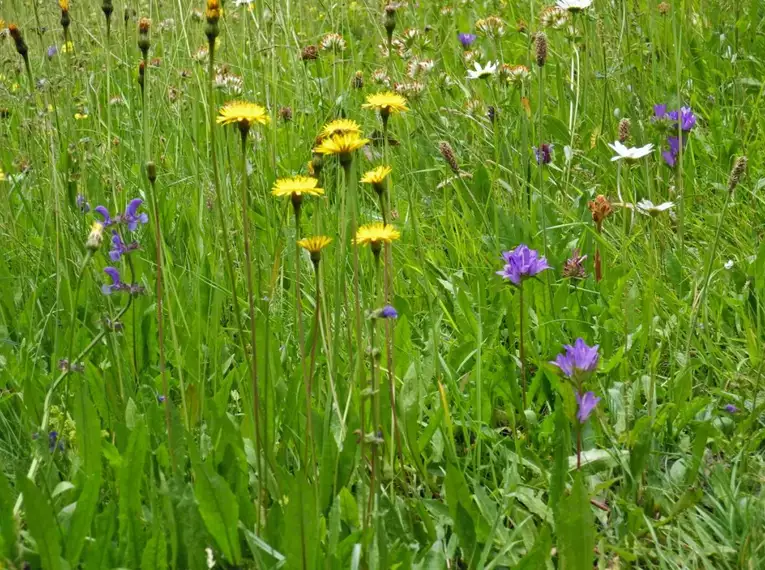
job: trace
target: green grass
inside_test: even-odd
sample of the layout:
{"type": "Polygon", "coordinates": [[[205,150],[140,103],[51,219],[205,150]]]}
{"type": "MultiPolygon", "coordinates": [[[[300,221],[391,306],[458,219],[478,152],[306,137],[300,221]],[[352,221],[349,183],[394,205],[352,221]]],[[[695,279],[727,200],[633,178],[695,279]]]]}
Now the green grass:
{"type": "Polygon", "coordinates": [[[97,2],[73,2],[67,52],[57,4],[4,3],[0,16],[18,25],[29,49],[29,73],[7,32],[1,41],[0,233],[0,568],[205,569],[210,548],[217,568],[522,569],[753,569],[765,566],[763,370],[765,251],[762,246],[764,8],[756,0],[677,0],[663,13],[657,2],[599,0],[560,29],[546,29],[549,53],[543,69],[536,65],[535,42],[542,2],[411,2],[395,11],[394,52],[387,58],[383,4],[374,0],[323,2],[264,1],[241,7],[226,1],[212,72],[240,78],[211,88],[204,5],[175,2],[114,5],[110,35],[97,2]],[[340,117],[354,119],[371,141],[344,171],[336,157],[325,157],[319,179],[325,196],[304,198],[297,232],[290,199],[270,196],[276,178],[304,174],[323,124],[340,117]],[[574,386],[550,361],[577,337],[599,346],[600,366],[580,387],[603,398],[586,424],[578,423],[574,386]],[[532,72],[523,84],[466,79],[466,60],[456,32],[475,31],[478,20],[495,14],[506,23],[501,38],[478,32],[475,61],[526,65],[532,72]],[[111,226],[93,254],[85,247],[97,204],[116,214],[138,196],[149,219],[134,232],[115,226],[140,249],[111,262],[111,226]],[[388,219],[402,235],[376,261],[369,247],[351,243],[356,226],[381,220],[380,202],[361,174],[384,163],[393,169],[387,184],[388,219]],[[653,118],[656,103],[691,107],[698,118],[674,169],[663,163],[667,135],[653,118]],[[503,267],[500,254],[523,243],[547,256],[551,269],[515,288],[494,273],[503,267]],[[252,126],[243,155],[238,128],[214,124],[219,107],[236,98],[265,106],[271,122],[252,126]],[[373,80],[383,72],[406,93],[409,110],[389,118],[387,145],[379,116],[361,107],[368,95],[388,89],[373,80]],[[653,154],[633,164],[610,161],[621,118],[631,120],[629,147],[655,143],[653,154]],[[346,49],[304,62],[300,52],[332,32],[342,34],[346,49]],[[140,16],[152,19],[144,92],[138,84],[140,16]],[[101,293],[110,264],[146,294],[101,293]],[[329,235],[316,275],[308,253],[295,246],[297,236],[329,235]],[[587,205],[600,194],[612,200],[614,211],[598,233],[587,205]],[[586,255],[584,280],[566,278],[561,271],[575,247],[586,255]],[[643,199],[675,206],[653,217],[623,206],[643,199]],[[749,165],[732,194],[728,178],[737,158],[746,155],[749,165]],[[553,162],[538,167],[531,147],[553,143],[553,162]],[[388,301],[399,312],[396,320],[370,318],[388,301]],[[410,62],[429,59],[434,69],[408,77],[410,62]],[[445,142],[453,149],[457,170],[442,156],[445,142]],[[603,279],[595,279],[596,250],[602,258],[603,279]],[[80,194],[91,205],[85,214],[76,203],[80,194]]]}

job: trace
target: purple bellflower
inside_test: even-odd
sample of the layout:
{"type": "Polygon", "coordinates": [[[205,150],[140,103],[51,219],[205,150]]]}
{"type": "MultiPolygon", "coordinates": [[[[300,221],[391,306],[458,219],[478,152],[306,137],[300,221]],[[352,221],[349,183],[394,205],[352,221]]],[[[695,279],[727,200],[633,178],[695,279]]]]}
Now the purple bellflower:
{"type": "Polygon", "coordinates": [[[467,33],[459,33],[458,38],[461,44],[464,49],[468,49],[475,41],[477,37],[475,34],[467,33]]]}
{"type": "Polygon", "coordinates": [[[658,104],[654,106],[654,121],[662,121],[669,135],[667,139],[668,149],[662,152],[662,156],[668,166],[675,167],[680,151],[681,144],[684,149],[687,142],[687,134],[696,126],[697,118],[690,107],[683,106],[678,110],[667,111],[667,105],[663,104],[658,104]],[[682,136],[678,137],[678,128],[682,132],[682,136]]]}
{"type": "Polygon", "coordinates": [[[109,253],[111,260],[117,262],[121,257],[121,256],[129,253],[139,248],[139,244],[135,241],[129,244],[125,244],[116,230],[112,230],[112,248],[109,253]]]}
{"type": "Polygon", "coordinates": [[[495,273],[519,287],[525,279],[533,277],[539,273],[550,268],[545,257],[539,257],[538,252],[529,248],[524,243],[512,250],[501,253],[506,264],[502,270],[495,273]]]}
{"type": "Polygon", "coordinates": [[[398,317],[398,313],[394,307],[390,305],[385,305],[379,312],[379,318],[392,318],[394,319],[398,317]]]}
{"type": "Polygon", "coordinates": [[[587,375],[596,370],[599,362],[598,345],[588,346],[583,339],[578,338],[573,345],[564,345],[565,352],[558,355],[551,363],[557,366],[567,377],[572,378],[581,374],[587,375]]]}
{"type": "Polygon", "coordinates": [[[725,410],[729,413],[734,414],[738,412],[740,410],[733,404],[728,404],[725,406],[725,410]]]}
{"type": "Polygon", "coordinates": [[[584,424],[592,413],[602,398],[596,396],[593,392],[589,391],[582,395],[577,392],[576,397],[578,405],[577,418],[580,423],[584,424]]]}

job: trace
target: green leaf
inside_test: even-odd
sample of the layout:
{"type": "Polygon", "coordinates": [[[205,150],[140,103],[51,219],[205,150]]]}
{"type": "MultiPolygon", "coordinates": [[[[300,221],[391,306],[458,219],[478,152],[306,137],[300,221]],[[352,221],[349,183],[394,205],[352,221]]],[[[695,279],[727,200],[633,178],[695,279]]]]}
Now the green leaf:
{"type": "Polygon", "coordinates": [[[562,507],[559,512],[559,522],[557,527],[562,564],[562,570],[593,570],[593,551],[595,543],[595,536],[594,521],[587,491],[584,484],[582,473],[578,472],[572,486],[571,493],[562,503],[562,507]]]}
{"type": "Polygon", "coordinates": [[[141,488],[148,444],[147,426],[141,421],[136,425],[136,429],[131,433],[127,449],[124,455],[124,460],[119,473],[119,544],[124,563],[127,567],[137,567],[141,558],[141,550],[144,544],[143,531],[142,527],[141,488]]]}
{"type": "Polygon", "coordinates": [[[15,498],[9,483],[4,474],[0,471],[0,561],[5,560],[15,560],[17,552],[17,534],[16,521],[13,515],[13,510],[15,498]]]}
{"type": "Polygon", "coordinates": [[[688,467],[686,484],[690,487],[696,480],[706,447],[707,441],[713,429],[709,422],[702,422],[697,425],[695,430],[696,434],[692,449],[692,456],[689,468],[688,467]]]}
{"type": "Polygon", "coordinates": [[[145,546],[141,560],[141,570],[166,570],[168,566],[167,563],[167,547],[165,534],[161,530],[155,528],[152,536],[145,546]]]}
{"type": "Polygon", "coordinates": [[[61,566],[61,547],[58,526],[55,521],[51,506],[33,482],[25,476],[18,479],[18,486],[24,497],[26,515],[25,519],[31,534],[35,541],[43,570],[59,570],[61,566]]]}
{"type": "Polygon", "coordinates": [[[556,404],[556,408],[554,421],[555,429],[555,443],[554,458],[551,473],[550,487],[548,507],[552,510],[553,513],[557,513],[557,508],[566,485],[568,474],[568,456],[571,450],[570,433],[570,425],[565,413],[563,403],[559,398],[556,404]]]}
{"type": "Polygon", "coordinates": [[[318,529],[318,518],[315,507],[316,501],[314,485],[310,484],[303,472],[298,472],[289,487],[289,501],[285,509],[285,526],[288,531],[283,540],[283,552],[287,559],[286,568],[292,570],[315,570],[317,554],[320,539],[318,529]]]}
{"type": "Polygon", "coordinates": [[[552,544],[549,527],[545,526],[537,537],[533,546],[521,560],[515,568],[515,570],[537,570],[545,567],[545,563],[550,557],[550,553],[552,544]]]}
{"type": "Polygon", "coordinates": [[[95,514],[97,510],[102,479],[101,454],[100,455],[101,433],[100,423],[95,408],[90,398],[87,384],[83,383],[79,388],[75,400],[75,417],[77,424],[77,438],[82,460],[83,471],[80,484],[81,491],[77,502],[77,506],[72,518],[70,529],[66,539],[65,548],[66,559],[72,567],[76,567],[79,560],[95,514]]]}
{"type": "Polygon", "coordinates": [[[192,441],[189,447],[195,478],[194,494],[198,504],[200,514],[207,529],[213,537],[228,561],[234,564],[239,564],[241,559],[241,549],[237,531],[239,510],[237,500],[225,480],[206,464],[202,463],[192,441]]]}

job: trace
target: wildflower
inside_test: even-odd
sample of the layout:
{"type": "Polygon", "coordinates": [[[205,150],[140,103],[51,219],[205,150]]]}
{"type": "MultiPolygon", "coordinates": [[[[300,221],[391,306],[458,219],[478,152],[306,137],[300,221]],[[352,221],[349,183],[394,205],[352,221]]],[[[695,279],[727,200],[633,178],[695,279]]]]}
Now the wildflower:
{"type": "Polygon", "coordinates": [[[613,211],[611,204],[604,195],[598,195],[595,199],[587,204],[592,214],[592,218],[600,232],[600,230],[603,222],[613,211]]]}
{"type": "Polygon", "coordinates": [[[389,4],[385,6],[384,12],[385,16],[384,21],[384,27],[386,31],[389,45],[392,39],[392,36],[396,26],[396,11],[398,8],[398,4],[389,4]]]}
{"type": "Polygon", "coordinates": [[[359,70],[355,72],[352,82],[353,89],[363,89],[364,85],[364,79],[363,72],[359,70]]]}
{"type": "Polygon", "coordinates": [[[472,66],[481,55],[478,51],[474,50],[466,50],[468,51],[463,51],[462,56],[464,62],[467,67],[472,66]]]}
{"type": "Polygon", "coordinates": [[[148,223],[148,215],[145,213],[137,214],[137,210],[141,205],[144,200],[137,198],[130,201],[123,215],[117,215],[113,220],[108,210],[102,205],[97,206],[94,211],[103,217],[103,222],[104,228],[116,223],[123,223],[127,224],[130,231],[135,231],[139,223],[144,224],[148,223]]]}
{"type": "Polygon", "coordinates": [[[385,181],[387,177],[392,171],[392,167],[383,165],[376,168],[365,173],[361,179],[362,184],[363,183],[371,184],[378,195],[382,194],[385,189],[385,181]]]}
{"type": "Polygon", "coordinates": [[[418,81],[412,81],[414,82],[396,83],[394,86],[394,91],[398,94],[412,100],[418,99],[424,89],[424,85],[418,81]]]}
{"type": "Polygon", "coordinates": [[[733,259],[729,259],[729,260],[725,262],[724,267],[727,270],[729,270],[733,268],[735,264],[735,263],[733,259]]]}
{"type": "Polygon", "coordinates": [[[371,317],[377,319],[395,319],[398,317],[398,313],[394,307],[390,305],[385,305],[385,306],[375,311],[371,315],[371,317]]]}
{"type": "Polygon", "coordinates": [[[647,199],[643,199],[636,204],[636,208],[640,213],[654,217],[658,216],[662,212],[670,210],[674,206],[674,202],[666,202],[656,205],[651,201],[647,199]]]}
{"type": "Polygon", "coordinates": [[[310,61],[318,59],[319,51],[316,45],[309,45],[301,50],[301,59],[304,61],[310,61]]]}
{"type": "Polygon", "coordinates": [[[602,398],[596,397],[594,393],[589,391],[582,395],[577,392],[576,397],[578,405],[577,418],[580,423],[584,425],[602,398]]]}
{"type": "Polygon", "coordinates": [[[549,143],[543,143],[538,147],[532,147],[535,154],[536,160],[539,165],[544,165],[548,164],[552,162],[552,156],[553,144],[549,143]]]}
{"type": "Polygon", "coordinates": [[[508,83],[518,85],[523,83],[528,80],[530,73],[529,69],[523,65],[514,65],[502,64],[499,70],[499,76],[508,83]]]}
{"type": "Polygon", "coordinates": [[[107,25],[109,25],[113,11],[113,4],[112,0],[102,0],[102,11],[107,21],[107,25]]]}
{"type": "Polygon", "coordinates": [[[660,15],[665,16],[669,13],[670,7],[670,5],[666,2],[660,2],[662,3],[658,4],[657,9],[660,15]]]}
{"type": "Polygon", "coordinates": [[[559,29],[565,26],[568,21],[568,12],[556,5],[550,6],[542,10],[539,18],[541,26],[546,28],[559,29]]]}
{"type": "Polygon", "coordinates": [[[219,34],[219,30],[218,23],[222,14],[221,4],[219,0],[207,0],[206,5],[205,16],[206,24],[205,33],[209,43],[213,43],[219,34]]]}
{"type": "Polygon", "coordinates": [[[294,207],[299,208],[302,202],[303,195],[316,196],[323,196],[324,190],[318,187],[318,181],[316,178],[303,176],[294,176],[296,177],[278,179],[274,184],[272,191],[272,195],[279,197],[290,196],[294,207]]]}
{"type": "Polygon", "coordinates": [[[328,33],[321,39],[320,44],[321,49],[328,51],[332,51],[336,53],[344,51],[346,47],[346,42],[340,34],[334,33],[328,33]]]}
{"type": "Polygon", "coordinates": [[[564,345],[564,353],[557,354],[556,359],[550,363],[556,366],[569,378],[573,378],[580,380],[593,372],[597,369],[599,361],[598,345],[588,346],[582,338],[578,338],[573,345],[564,345]]]}
{"type": "Polygon", "coordinates": [[[271,120],[265,108],[257,104],[241,101],[233,101],[225,104],[219,111],[217,119],[217,123],[222,125],[237,124],[243,134],[247,133],[252,125],[256,123],[266,124],[271,120]]]}
{"type": "Polygon", "coordinates": [[[618,127],[618,136],[619,142],[624,143],[630,138],[630,133],[631,123],[628,118],[624,118],[620,120],[618,127]]]}
{"type": "Polygon", "coordinates": [[[54,452],[57,448],[62,451],[64,450],[64,443],[62,439],[59,439],[59,435],[57,431],[53,430],[54,431],[49,432],[49,451],[54,452]]]}
{"type": "Polygon", "coordinates": [[[139,33],[138,46],[142,53],[143,59],[146,60],[149,48],[150,48],[149,32],[151,24],[150,18],[142,17],[138,23],[138,29],[139,33]]]}
{"type": "Polygon", "coordinates": [[[366,98],[366,102],[362,104],[362,108],[375,110],[379,112],[384,126],[387,125],[388,117],[392,114],[408,111],[407,102],[403,96],[392,92],[384,92],[370,95],[366,98]]]}
{"type": "Polygon", "coordinates": [[[208,570],[210,570],[214,568],[216,564],[212,549],[210,547],[206,547],[208,548],[205,548],[206,558],[206,563],[208,570]]]}
{"type": "Polygon", "coordinates": [[[733,404],[726,404],[725,409],[728,413],[733,414],[734,414],[738,413],[739,409],[733,404]]]}
{"type": "Polygon", "coordinates": [[[158,403],[164,403],[166,400],[166,396],[164,395],[158,395],[157,397],[158,403]]]}
{"type": "Polygon", "coordinates": [[[537,32],[535,39],[535,50],[536,62],[539,67],[543,67],[546,63],[548,52],[548,46],[547,37],[544,32],[537,32]]]}
{"type": "Polygon", "coordinates": [[[59,0],[59,6],[61,11],[61,15],[60,22],[63,29],[66,34],[71,22],[69,14],[69,0],[59,0]]]}
{"type": "Polygon", "coordinates": [[[469,33],[458,33],[458,39],[464,49],[469,49],[470,47],[475,41],[477,37],[475,34],[469,33]]]}
{"type": "Polygon", "coordinates": [[[318,146],[314,148],[314,152],[323,155],[338,155],[342,164],[349,164],[352,159],[352,153],[369,143],[369,139],[363,138],[357,133],[349,133],[338,135],[323,139],[318,146]]]}
{"type": "Polygon", "coordinates": [[[85,196],[79,193],[76,198],[76,204],[80,211],[80,212],[84,214],[90,212],[90,206],[85,196]]]}
{"type": "Polygon", "coordinates": [[[668,166],[673,167],[676,165],[677,157],[679,156],[680,148],[680,139],[676,136],[671,136],[667,138],[667,142],[669,146],[667,150],[662,151],[662,156],[668,166]]]}
{"type": "Polygon", "coordinates": [[[498,62],[488,62],[484,68],[479,63],[475,62],[473,70],[468,70],[467,75],[467,79],[481,79],[496,75],[498,67],[498,62]]]}
{"type": "Polygon", "coordinates": [[[407,65],[407,75],[413,79],[421,75],[426,75],[434,68],[435,64],[433,60],[431,59],[420,60],[416,58],[412,58],[407,65]]]}
{"type": "Polygon", "coordinates": [[[615,141],[614,143],[607,145],[617,154],[611,158],[611,161],[617,161],[623,159],[630,161],[635,161],[649,155],[654,150],[654,145],[650,143],[642,147],[627,147],[619,141],[615,141]]]}
{"type": "Polygon", "coordinates": [[[28,53],[28,48],[26,43],[20,30],[16,24],[8,24],[8,32],[11,36],[14,41],[15,47],[18,53],[27,61],[28,53]]]}
{"type": "Polygon", "coordinates": [[[332,121],[324,126],[319,136],[322,139],[338,135],[353,134],[361,135],[361,128],[355,121],[348,119],[338,119],[333,121],[332,121]]]}
{"type": "Polygon", "coordinates": [[[58,50],[57,46],[53,45],[52,45],[47,48],[47,50],[46,54],[49,60],[56,56],[58,52],[58,50]]]}
{"type": "Polygon", "coordinates": [[[584,10],[588,8],[593,4],[593,0],[557,0],[557,7],[570,12],[578,12],[584,10]]]}
{"type": "Polygon", "coordinates": [[[527,279],[535,276],[541,272],[550,268],[545,257],[539,257],[538,252],[529,248],[524,243],[512,250],[503,252],[502,257],[505,262],[504,269],[495,273],[519,287],[523,281],[527,279]]]}
{"type": "Polygon", "coordinates": [[[735,162],[730,174],[728,184],[728,191],[731,192],[736,188],[744,174],[746,170],[747,164],[747,156],[740,156],[735,162]]]}
{"type": "Polygon", "coordinates": [[[496,16],[490,16],[486,18],[478,20],[475,25],[478,31],[490,37],[498,38],[504,36],[506,29],[505,22],[500,18],[496,16]]]}
{"type": "Polygon", "coordinates": [[[321,258],[321,251],[333,240],[329,237],[325,236],[316,236],[312,237],[304,238],[297,242],[299,246],[305,249],[310,253],[311,259],[314,264],[318,264],[321,258]]]}
{"type": "Polygon", "coordinates": [[[373,72],[371,76],[372,82],[377,84],[389,86],[390,84],[390,80],[388,76],[386,71],[382,69],[378,69],[373,72]]]}
{"type": "Polygon", "coordinates": [[[103,241],[103,235],[104,225],[97,221],[93,221],[90,232],[86,242],[86,248],[91,251],[95,251],[99,249],[103,241]]]}
{"type": "Polygon", "coordinates": [[[400,232],[391,225],[378,222],[359,227],[357,233],[353,241],[354,245],[364,245],[369,244],[372,250],[375,255],[379,254],[383,243],[389,243],[400,238],[400,232]]]}
{"type": "Polygon", "coordinates": [[[83,113],[78,112],[74,114],[75,121],[76,120],[83,120],[88,118],[88,116],[87,112],[83,112],[83,113]]]}
{"type": "Polygon", "coordinates": [[[691,108],[683,106],[678,110],[667,111],[667,105],[663,104],[658,104],[654,106],[654,120],[663,120],[668,121],[671,125],[671,127],[676,133],[678,124],[682,131],[687,132],[693,129],[696,125],[697,119],[691,108]]]}
{"type": "Polygon", "coordinates": [[[139,244],[135,241],[129,244],[125,244],[116,230],[112,230],[112,248],[109,253],[110,259],[113,261],[119,261],[122,255],[125,255],[139,248],[139,244]]]}
{"type": "Polygon", "coordinates": [[[573,249],[572,252],[571,257],[565,262],[562,273],[564,278],[575,279],[584,279],[586,275],[585,269],[583,264],[587,257],[586,255],[582,256],[581,257],[579,249],[573,249]]]}
{"type": "Polygon", "coordinates": [[[140,285],[134,284],[130,285],[126,283],[122,282],[120,274],[116,268],[109,266],[104,269],[104,271],[112,280],[112,284],[103,284],[101,288],[103,294],[110,295],[115,292],[127,292],[132,295],[137,295],[144,292],[144,288],[140,285]]]}
{"type": "Polygon", "coordinates": [[[439,150],[441,154],[444,159],[449,165],[452,171],[456,174],[460,174],[460,169],[458,164],[452,147],[448,142],[442,141],[439,145],[439,150]]]}

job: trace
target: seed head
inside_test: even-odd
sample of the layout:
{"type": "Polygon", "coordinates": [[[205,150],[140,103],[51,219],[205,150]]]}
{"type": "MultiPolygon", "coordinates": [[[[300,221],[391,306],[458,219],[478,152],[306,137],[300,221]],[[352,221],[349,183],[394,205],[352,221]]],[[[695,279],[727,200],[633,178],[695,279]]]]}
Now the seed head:
{"type": "Polygon", "coordinates": [[[144,61],[147,57],[150,46],[149,32],[151,26],[151,22],[147,17],[143,17],[139,20],[138,27],[139,35],[138,42],[138,46],[142,53],[144,61]]]}
{"type": "Polygon", "coordinates": [[[628,118],[624,118],[619,122],[618,129],[618,137],[620,142],[625,143],[630,137],[630,131],[631,123],[628,118]]]}
{"type": "Polygon", "coordinates": [[[670,7],[670,5],[666,2],[661,2],[657,7],[658,11],[660,15],[665,16],[669,13],[670,7]]]}
{"type": "Polygon", "coordinates": [[[384,18],[384,27],[385,27],[388,39],[388,43],[390,44],[394,30],[396,26],[396,11],[398,6],[394,4],[387,4],[384,10],[385,15],[384,18]]]}
{"type": "Polygon", "coordinates": [[[356,89],[363,89],[364,85],[363,71],[357,71],[354,76],[353,81],[353,87],[356,89]]]}
{"type": "Polygon", "coordinates": [[[318,47],[314,45],[309,45],[302,49],[301,54],[301,59],[304,61],[309,61],[318,59],[319,53],[318,47]]]}
{"type": "Polygon", "coordinates": [[[14,41],[17,52],[24,58],[26,59],[28,52],[28,48],[25,42],[22,34],[19,28],[14,24],[9,24],[8,31],[14,41]]]}
{"type": "Polygon", "coordinates": [[[102,0],[102,10],[104,14],[108,23],[110,21],[113,11],[113,4],[112,0],[102,0]]]}
{"type": "Polygon", "coordinates": [[[732,193],[741,180],[746,170],[747,164],[747,156],[740,156],[735,162],[732,170],[731,171],[728,183],[728,191],[732,193]]]}
{"type": "Polygon", "coordinates": [[[537,32],[535,40],[535,48],[536,60],[538,67],[543,67],[547,61],[548,49],[548,43],[546,34],[543,32],[537,32]]]}
{"type": "Polygon", "coordinates": [[[598,195],[595,199],[587,204],[592,214],[592,218],[599,231],[604,220],[612,213],[613,209],[608,199],[602,195],[598,195]]]}
{"type": "Polygon", "coordinates": [[[280,108],[278,113],[280,118],[285,122],[290,122],[293,117],[293,112],[290,106],[284,106],[280,108]]]}
{"type": "Polygon", "coordinates": [[[443,158],[447,162],[451,169],[455,174],[459,174],[460,170],[459,166],[457,162],[455,154],[453,149],[449,143],[444,141],[439,144],[439,150],[443,158]]]}

